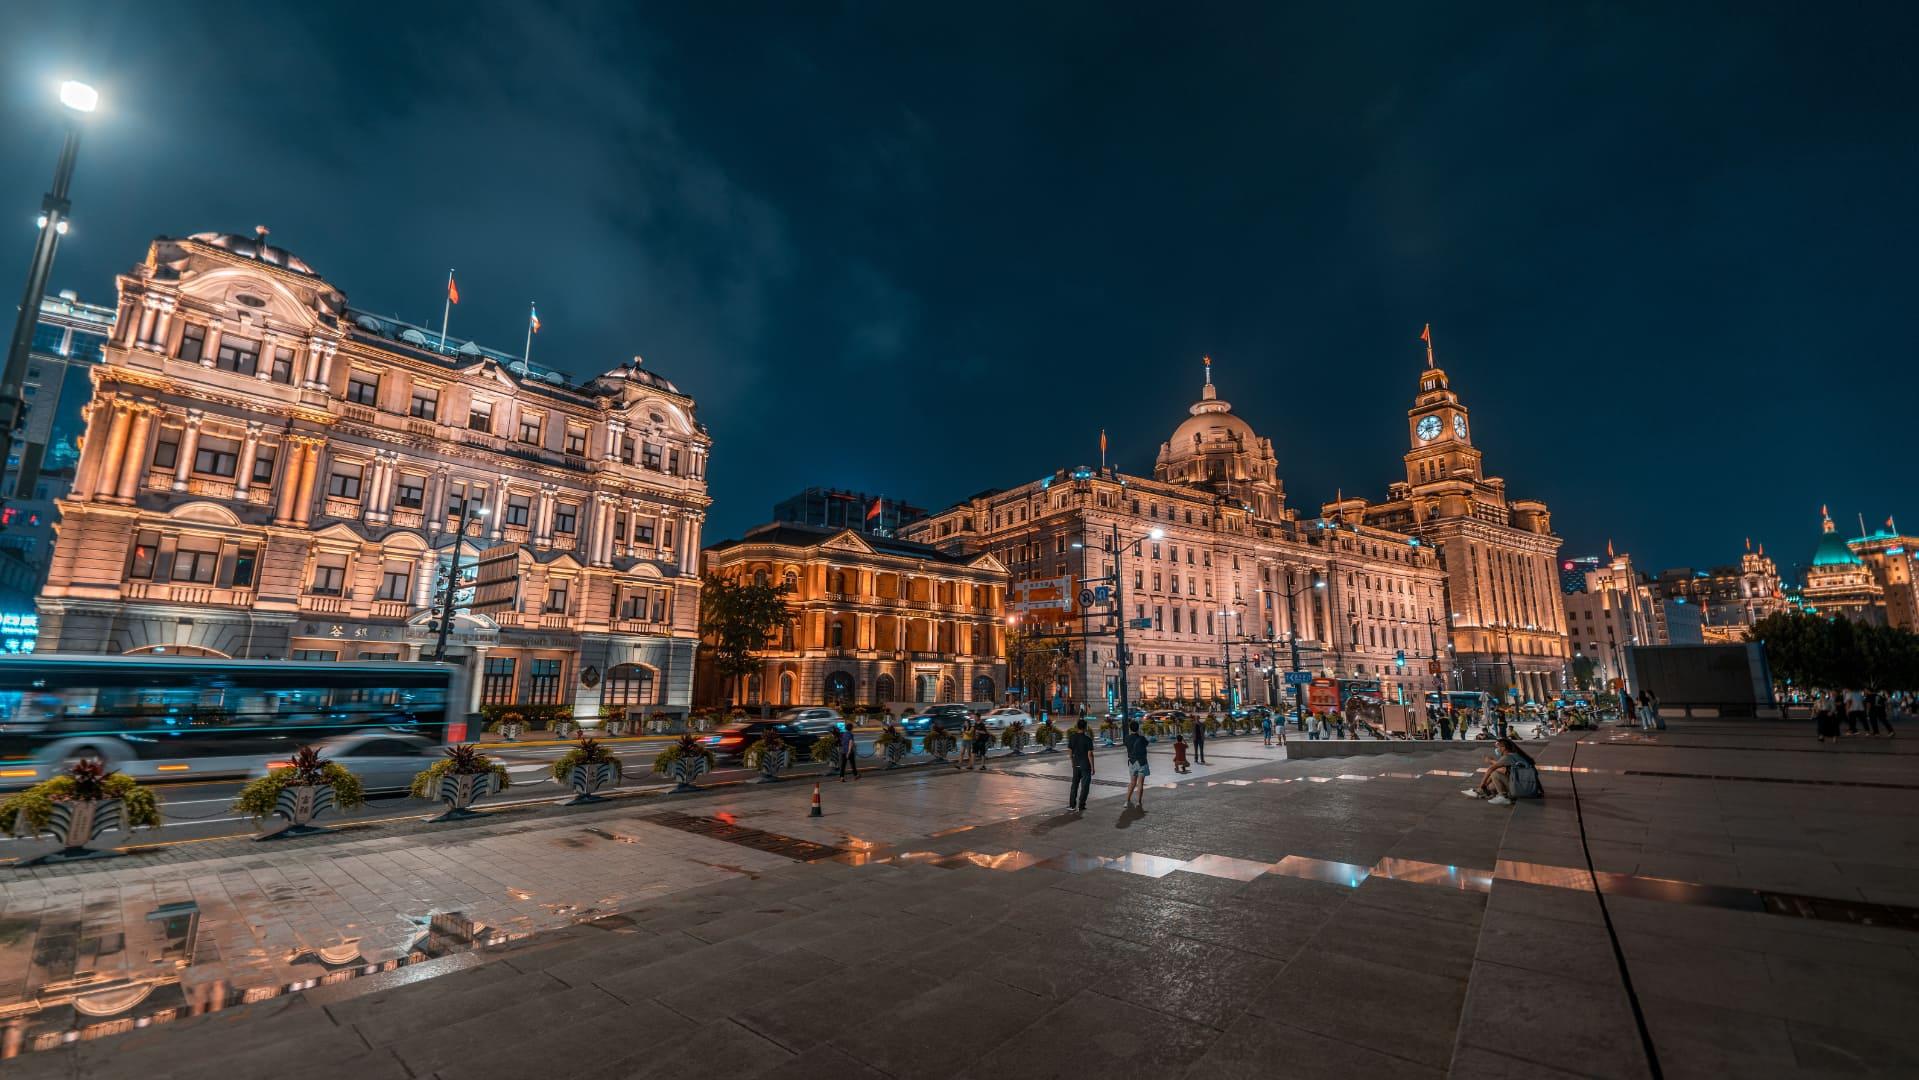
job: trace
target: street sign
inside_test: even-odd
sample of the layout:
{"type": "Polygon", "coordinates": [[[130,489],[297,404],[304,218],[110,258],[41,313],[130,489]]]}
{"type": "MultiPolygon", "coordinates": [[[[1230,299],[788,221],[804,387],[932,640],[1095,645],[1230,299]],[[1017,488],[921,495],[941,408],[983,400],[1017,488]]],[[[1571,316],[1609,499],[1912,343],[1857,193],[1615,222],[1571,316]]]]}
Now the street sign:
{"type": "Polygon", "coordinates": [[[1105,585],[1094,588],[1082,588],[1079,593],[1079,603],[1082,608],[1110,603],[1111,589],[1105,585]]]}
{"type": "Polygon", "coordinates": [[[1306,671],[1290,671],[1284,673],[1284,680],[1287,685],[1310,685],[1314,677],[1312,672],[1306,671]]]}
{"type": "Polygon", "coordinates": [[[521,581],[519,563],[520,545],[505,543],[486,549],[479,553],[476,569],[476,584],[472,610],[487,611],[514,608],[518,602],[521,581]]]}
{"type": "Polygon", "coordinates": [[[1149,630],[1153,629],[1153,620],[1149,617],[1132,619],[1127,621],[1128,628],[1139,630],[1149,630]]]}

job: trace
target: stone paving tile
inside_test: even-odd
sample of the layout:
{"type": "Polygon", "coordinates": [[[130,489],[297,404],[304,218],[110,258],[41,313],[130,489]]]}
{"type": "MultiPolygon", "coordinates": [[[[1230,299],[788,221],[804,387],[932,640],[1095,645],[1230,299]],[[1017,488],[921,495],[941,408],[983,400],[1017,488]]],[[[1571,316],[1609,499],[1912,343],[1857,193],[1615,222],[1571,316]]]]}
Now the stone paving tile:
{"type": "Polygon", "coordinates": [[[1433,975],[1337,953],[1309,949],[1264,988],[1253,995],[1248,1012],[1436,1068],[1445,1068],[1451,1057],[1467,988],[1466,979],[1433,975]]]}
{"type": "Polygon", "coordinates": [[[796,1054],[831,1038],[841,1026],[860,1022],[863,1017],[940,985],[938,980],[922,972],[885,963],[858,963],[829,974],[824,978],[737,1011],[733,1017],[748,1028],[796,1054]]]}
{"type": "Polygon", "coordinates": [[[1200,1059],[1220,1036],[1219,1032],[1084,989],[999,1045],[959,1075],[984,1080],[1013,1080],[1056,1077],[1149,1078],[1179,1074],[1200,1059]]]}
{"type": "Polygon", "coordinates": [[[909,999],[871,1014],[852,1018],[831,1036],[831,1044],[886,1075],[921,1080],[953,1076],[966,1068],[1000,1042],[1036,1022],[1058,1004],[1051,999],[1028,993],[976,974],[961,974],[909,999]]]}
{"type": "Polygon", "coordinates": [[[1470,995],[1457,1022],[1460,1045],[1497,1054],[1519,1055],[1553,1068],[1594,1077],[1643,1077],[1649,1073],[1627,1000],[1616,984],[1595,984],[1550,975],[1550,957],[1525,958],[1536,966],[1520,967],[1481,961],[1475,965],[1470,995]]]}
{"type": "MultiPolygon", "coordinates": [[[[1277,1075],[1335,1080],[1350,1080],[1354,1077],[1401,1078],[1405,1080],[1437,1080],[1445,1074],[1442,1070],[1391,1056],[1273,1020],[1248,1014],[1238,1017],[1184,1074],[1197,1080],[1245,1078],[1262,1080],[1277,1075]]],[[[1479,1080],[1480,1072],[1462,1073],[1479,1080]]]]}

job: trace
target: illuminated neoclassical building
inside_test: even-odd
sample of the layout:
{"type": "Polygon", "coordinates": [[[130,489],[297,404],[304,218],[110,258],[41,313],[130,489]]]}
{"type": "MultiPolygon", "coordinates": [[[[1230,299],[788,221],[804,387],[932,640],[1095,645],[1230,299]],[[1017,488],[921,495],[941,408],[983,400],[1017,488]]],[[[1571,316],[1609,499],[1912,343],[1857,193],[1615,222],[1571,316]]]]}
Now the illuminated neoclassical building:
{"type": "Polygon", "coordinates": [[[1886,624],[1886,591],[1868,564],[1838,532],[1826,508],[1822,507],[1822,533],[1811,562],[1805,572],[1801,600],[1817,614],[1877,625],[1886,624]]]}
{"type": "Polygon", "coordinates": [[[60,502],[59,544],[39,604],[41,650],[335,660],[419,658],[432,655],[437,587],[457,543],[468,579],[479,553],[490,552],[503,583],[483,598],[461,589],[449,657],[472,668],[476,703],[566,705],[591,716],[604,700],[634,710],[684,711],[690,698],[698,614],[698,559],[710,441],[687,394],[634,363],[580,384],[516,358],[360,311],[301,259],[259,238],[210,233],[153,242],[143,263],[118,278],[118,315],[98,367],[73,489],[60,502]]]}
{"type": "Polygon", "coordinates": [[[995,703],[1005,686],[1003,606],[1006,570],[991,554],[955,555],[928,546],[852,529],[774,522],[708,548],[703,557],[708,575],[784,587],[793,621],[761,656],[762,671],[728,685],[702,668],[701,703],[738,705],[865,704],[888,706],[937,702],[995,703]]]}

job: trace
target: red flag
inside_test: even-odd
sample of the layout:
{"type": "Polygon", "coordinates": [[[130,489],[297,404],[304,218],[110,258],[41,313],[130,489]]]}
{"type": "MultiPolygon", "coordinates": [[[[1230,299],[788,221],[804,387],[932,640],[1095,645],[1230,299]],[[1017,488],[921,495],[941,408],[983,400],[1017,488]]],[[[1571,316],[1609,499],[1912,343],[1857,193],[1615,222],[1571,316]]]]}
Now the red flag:
{"type": "Polygon", "coordinates": [[[870,521],[880,516],[883,498],[876,498],[870,507],[866,515],[866,520],[870,521]]]}
{"type": "Polygon", "coordinates": [[[460,301],[459,292],[452,272],[449,272],[447,284],[447,299],[450,304],[457,305],[460,301]]]}
{"type": "Polygon", "coordinates": [[[1430,327],[1430,323],[1426,323],[1419,338],[1423,343],[1431,344],[1430,327]]]}

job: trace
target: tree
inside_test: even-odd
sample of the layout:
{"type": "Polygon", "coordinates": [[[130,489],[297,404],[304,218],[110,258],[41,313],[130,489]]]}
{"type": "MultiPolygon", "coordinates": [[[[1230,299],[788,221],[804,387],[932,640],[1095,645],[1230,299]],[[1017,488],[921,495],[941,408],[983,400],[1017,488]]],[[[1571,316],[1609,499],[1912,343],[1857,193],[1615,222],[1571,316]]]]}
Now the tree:
{"type": "Polygon", "coordinates": [[[758,670],[760,663],[757,654],[765,650],[778,631],[790,623],[792,617],[784,598],[787,587],[709,575],[703,579],[699,631],[713,658],[714,670],[731,686],[758,670]]]}
{"type": "Polygon", "coordinates": [[[1592,690],[1596,664],[1591,658],[1581,654],[1576,654],[1572,662],[1572,673],[1577,688],[1581,690],[1592,690]]]}
{"type": "Polygon", "coordinates": [[[1903,629],[1868,625],[1840,618],[1828,618],[1797,612],[1773,614],[1750,628],[1747,639],[1763,643],[1772,673],[1789,684],[1806,690],[1857,688],[1895,690],[1919,687],[1919,635],[1903,629]]]}
{"type": "Polygon", "coordinates": [[[1068,641],[1019,627],[1009,633],[1007,642],[1009,670],[1021,689],[1023,700],[1050,703],[1055,684],[1070,688],[1076,666],[1068,641]]]}

